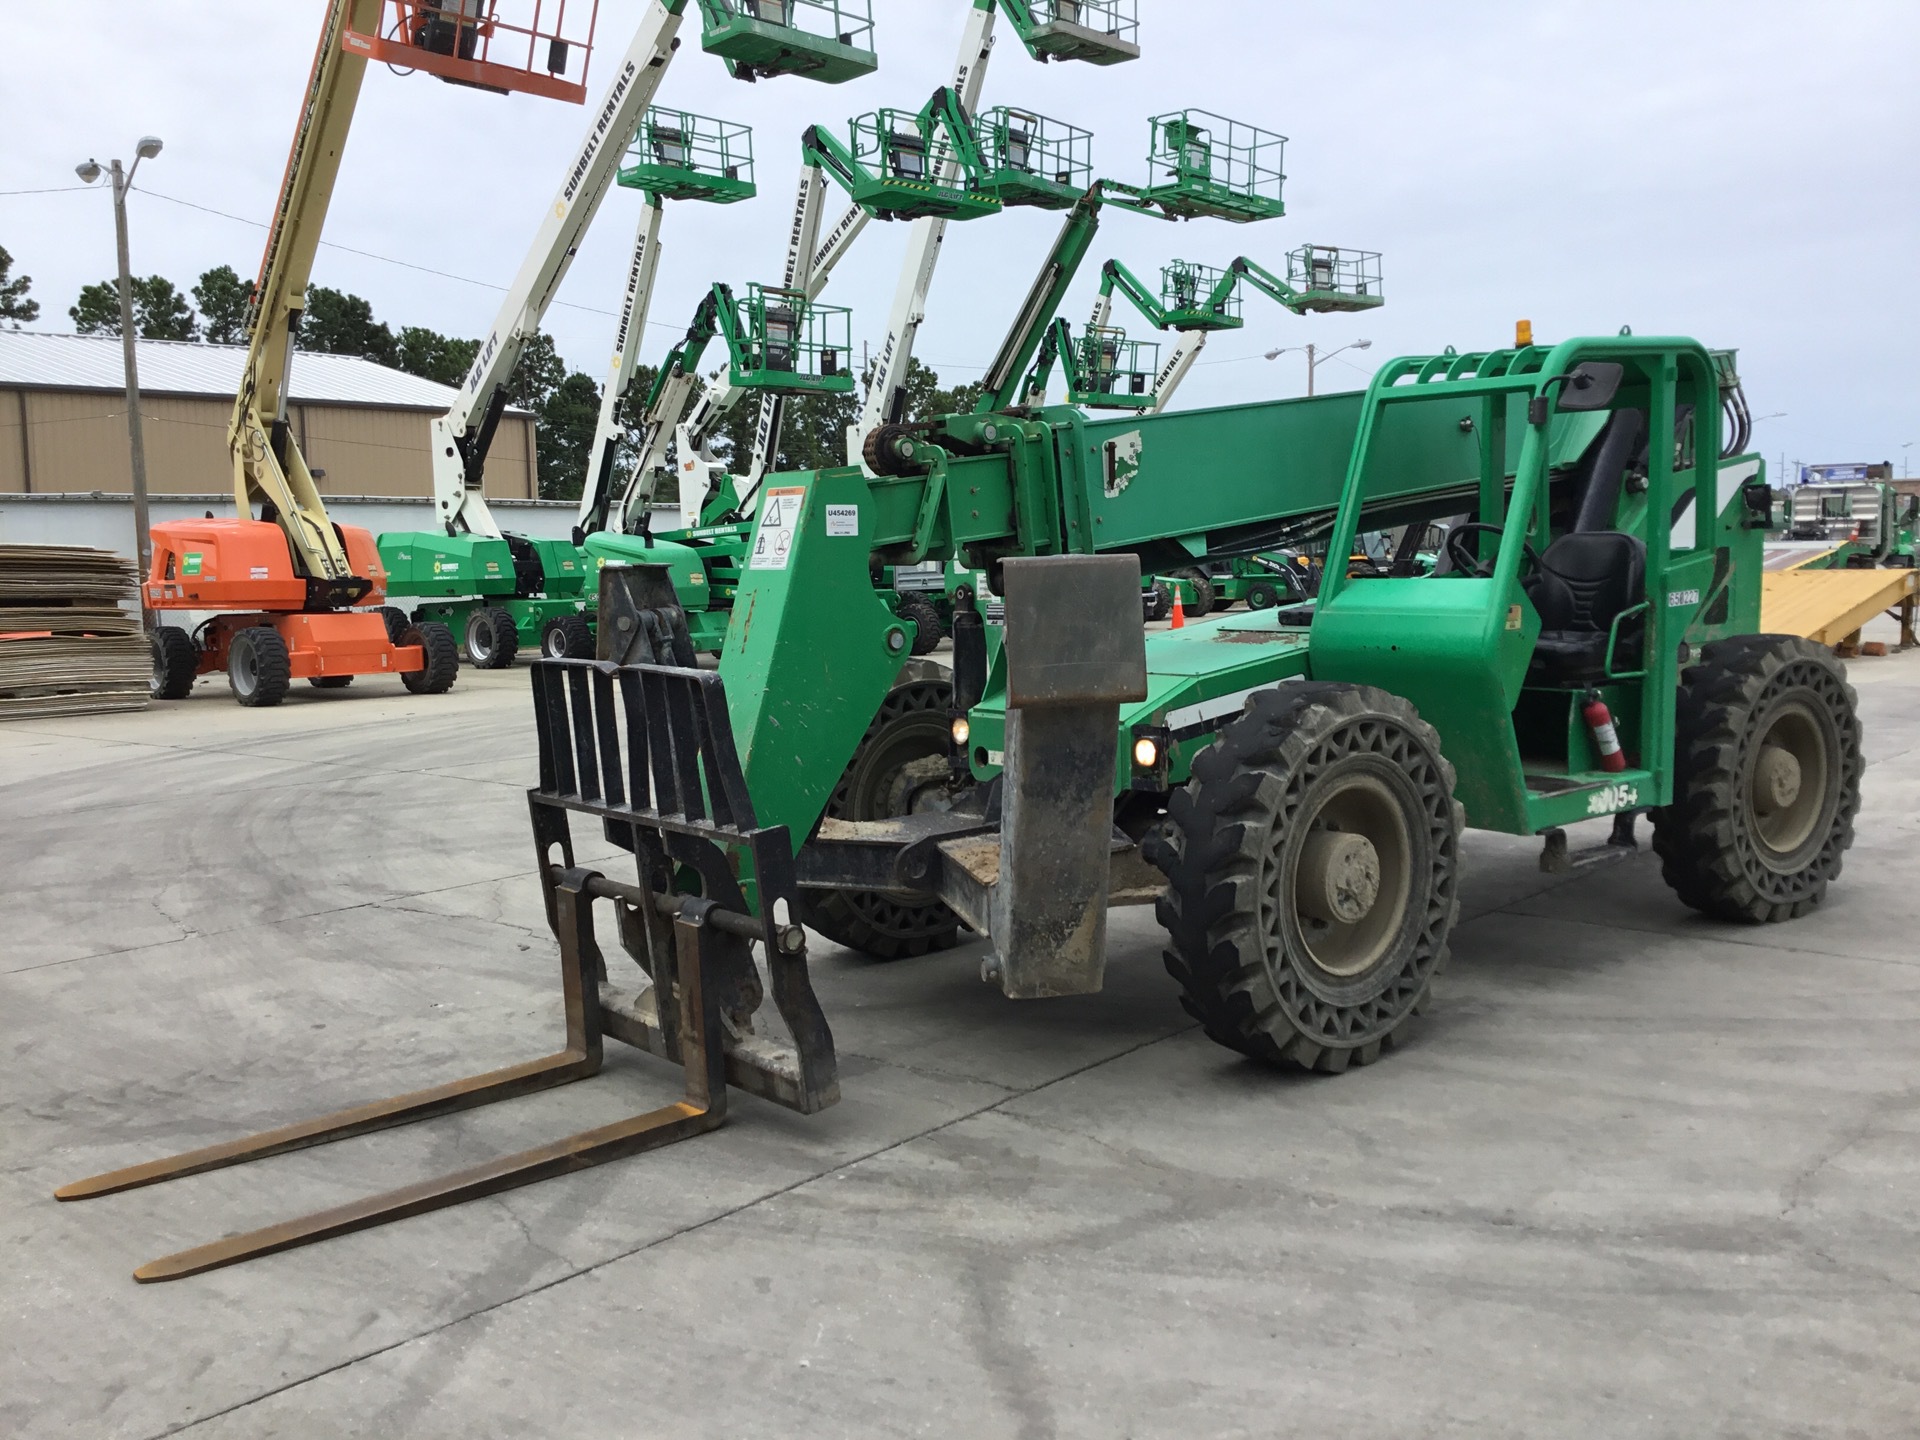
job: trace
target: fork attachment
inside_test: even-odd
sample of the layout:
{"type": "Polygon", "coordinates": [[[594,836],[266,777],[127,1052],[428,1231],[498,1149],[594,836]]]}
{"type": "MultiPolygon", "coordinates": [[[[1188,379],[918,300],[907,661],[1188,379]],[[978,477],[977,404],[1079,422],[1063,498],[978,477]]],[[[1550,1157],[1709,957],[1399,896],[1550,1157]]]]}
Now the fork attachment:
{"type": "Polygon", "coordinates": [[[599,1071],[607,1035],[677,1062],[684,1069],[684,1098],[667,1106],[464,1170],[164,1257],[134,1271],[139,1282],[175,1279],[496,1193],[668,1144],[724,1124],[728,1083],[809,1114],[839,1098],[832,1039],[807,975],[803,929],[791,919],[796,885],[786,829],[757,827],[734,747],[720,677],[697,670],[591,661],[538,661],[531,667],[540,749],[540,784],[528,793],[548,919],[560,945],[566,1046],[547,1057],[66,1185],[55,1193],[61,1201],[90,1198],[356,1136],[568,1083],[599,1071]],[[622,883],[574,864],[568,811],[591,813],[636,861],[639,884],[622,883]],[[594,924],[593,903],[604,898],[614,906],[621,945],[639,962],[647,982],[633,992],[610,984],[594,924]],[[763,989],[752,953],[755,942],[765,949],[774,998],[792,1042],[760,1034],[753,1028],[763,989]],[[761,913],[751,914],[735,870],[750,865],[761,913]]]}

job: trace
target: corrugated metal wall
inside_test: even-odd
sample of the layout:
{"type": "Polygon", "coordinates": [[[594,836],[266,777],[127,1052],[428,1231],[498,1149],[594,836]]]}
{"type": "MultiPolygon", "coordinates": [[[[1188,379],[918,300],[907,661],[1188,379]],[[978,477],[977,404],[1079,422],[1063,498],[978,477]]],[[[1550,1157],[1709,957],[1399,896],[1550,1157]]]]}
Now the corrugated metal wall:
{"type": "MultiPolygon", "coordinates": [[[[128,492],[131,482],[123,397],[101,393],[0,389],[0,493],[128,492]]],[[[309,464],[327,472],[319,484],[323,494],[426,496],[431,494],[430,414],[423,411],[311,404],[294,406],[293,421],[309,464]]],[[[141,397],[149,489],[151,494],[199,494],[224,491],[232,484],[226,441],[231,401],[155,395],[141,397]]],[[[485,492],[494,499],[535,497],[533,422],[529,417],[507,416],[502,418],[487,464],[485,492]]]]}

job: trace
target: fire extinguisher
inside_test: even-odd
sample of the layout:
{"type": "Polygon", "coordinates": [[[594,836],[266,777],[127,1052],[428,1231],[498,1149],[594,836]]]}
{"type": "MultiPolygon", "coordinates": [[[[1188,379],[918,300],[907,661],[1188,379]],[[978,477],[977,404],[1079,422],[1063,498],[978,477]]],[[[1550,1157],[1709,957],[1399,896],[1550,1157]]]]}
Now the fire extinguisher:
{"type": "Polygon", "coordinates": [[[1608,707],[1598,689],[1589,689],[1584,695],[1582,712],[1599,753],[1601,770],[1611,773],[1626,769],[1626,760],[1608,707]]]}

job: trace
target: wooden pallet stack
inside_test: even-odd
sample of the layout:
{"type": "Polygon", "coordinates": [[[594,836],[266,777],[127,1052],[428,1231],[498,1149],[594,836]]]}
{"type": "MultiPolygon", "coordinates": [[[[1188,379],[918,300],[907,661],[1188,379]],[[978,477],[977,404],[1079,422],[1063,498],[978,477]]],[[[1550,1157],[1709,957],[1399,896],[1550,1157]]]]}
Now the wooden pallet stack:
{"type": "Polygon", "coordinates": [[[146,708],[149,702],[152,655],[140,627],[136,569],[131,561],[111,551],[78,546],[0,545],[0,719],[146,708]]]}

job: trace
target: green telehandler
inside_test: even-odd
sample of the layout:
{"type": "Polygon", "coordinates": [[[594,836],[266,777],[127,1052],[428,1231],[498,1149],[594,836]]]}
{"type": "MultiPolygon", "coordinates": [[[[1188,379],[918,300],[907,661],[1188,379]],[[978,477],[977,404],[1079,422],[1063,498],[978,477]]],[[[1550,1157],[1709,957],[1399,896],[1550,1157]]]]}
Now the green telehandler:
{"type": "Polygon", "coordinates": [[[1842,666],[1821,646],[1758,632],[1762,539],[1772,504],[1758,456],[1721,454],[1721,404],[1735,394],[1731,360],[1687,339],[1625,335],[1399,359],[1364,392],[1096,422],[1069,408],[1006,407],[875,432],[874,466],[777,476],[760,512],[719,671],[698,669],[667,568],[642,564],[601,571],[599,659],[536,661],[532,676],[541,765],[529,800],[539,874],[561,955],[568,1044],[548,1058],[67,1186],[78,1199],[468,1107],[593,1074],[608,1035],[680,1064],[686,1091],[678,1102],[514,1156],[149,1263],[138,1278],[171,1279],[659,1146],[723,1123],[730,1086],[809,1113],[839,1097],[832,1033],[808,979],[804,919],[878,957],[923,953],[969,927],[987,942],[981,977],[1014,999],[1083,994],[1102,987],[1109,905],[1154,903],[1180,998],[1213,1040],[1259,1060],[1336,1073],[1380,1058],[1431,1000],[1459,913],[1460,838],[1465,826],[1542,837],[1561,866],[1627,853],[1635,816],[1649,813],[1664,880],[1685,904],[1722,923],[1784,922],[1822,903],[1851,842],[1862,776],[1861,729],[1842,666]],[[1161,563],[1172,513],[1201,522],[1219,554],[1313,541],[1346,556],[1360,533],[1454,517],[1432,575],[1325,573],[1316,599],[1143,637],[1135,609],[1142,566],[1161,563]],[[960,610],[950,681],[906,658],[907,629],[872,585],[868,567],[958,556],[995,576],[1007,617],[999,636],[960,610]],[[633,857],[630,881],[580,864],[570,827],[578,816],[633,857]],[[1573,856],[1563,827],[1610,816],[1610,844],[1573,856]],[[596,936],[601,901],[637,970],[615,971],[596,936]]]}

